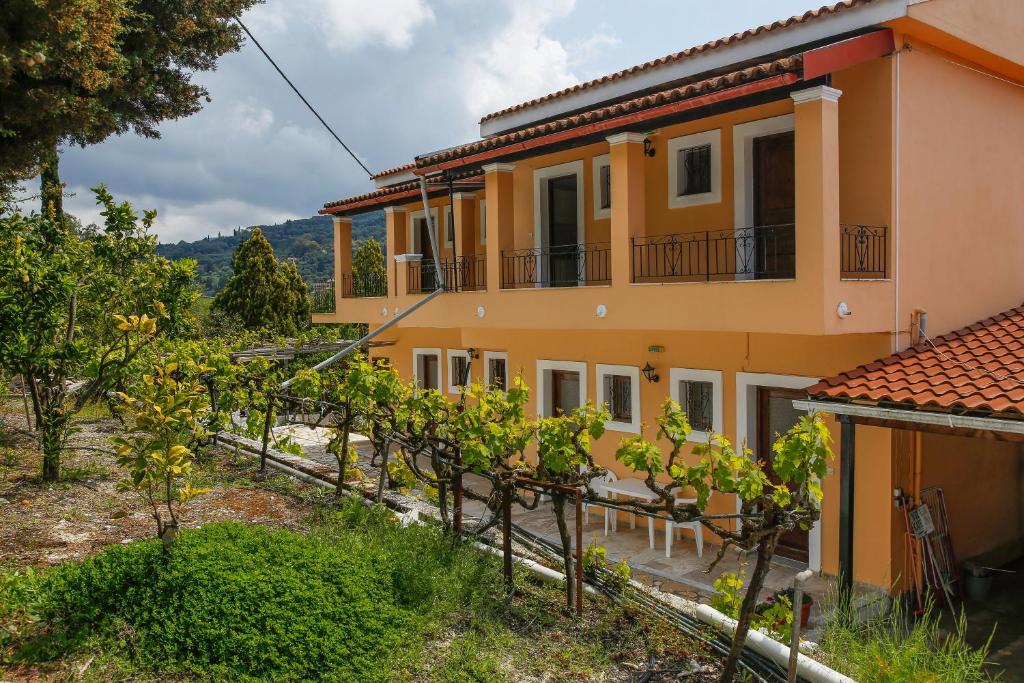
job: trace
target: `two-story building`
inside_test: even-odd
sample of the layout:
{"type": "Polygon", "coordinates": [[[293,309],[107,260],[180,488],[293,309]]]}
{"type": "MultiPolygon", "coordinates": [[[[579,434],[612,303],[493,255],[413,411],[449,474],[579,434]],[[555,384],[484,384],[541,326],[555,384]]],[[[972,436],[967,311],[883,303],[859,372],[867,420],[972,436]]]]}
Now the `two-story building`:
{"type": "MultiPolygon", "coordinates": [[[[454,395],[469,359],[473,379],[502,385],[517,373],[527,379],[536,413],[546,415],[590,401],[608,403],[613,422],[594,450],[600,463],[624,475],[614,456],[619,437],[642,431],[654,437],[654,418],[667,396],[679,400],[692,420],[695,441],[719,431],[770,463],[770,442],[798,418],[791,401],[828,376],[908,347],[915,317],[927,310],[930,329],[937,335],[1019,304],[1024,297],[1024,40],[1024,3],[1013,0],[850,0],[701,45],[487,115],[480,122],[481,139],[417,157],[413,163],[378,174],[374,191],[324,205],[335,221],[336,291],[334,311],[315,315],[316,322],[365,322],[373,329],[397,317],[439,285],[448,290],[381,335],[391,344],[374,349],[405,376],[454,395]],[[387,292],[352,285],[350,217],[382,208],[386,216],[387,292]],[[420,178],[426,179],[429,208],[421,199],[420,178]]],[[[892,437],[887,430],[859,427],[857,445],[855,579],[888,588],[902,572],[900,517],[893,505],[892,437]]],[[[828,574],[838,571],[839,476],[827,477],[822,519],[811,531],[791,533],[780,552],[828,574]]],[[[714,511],[734,510],[735,500],[711,500],[714,511]]],[[[957,482],[984,496],[985,481],[957,482]]]]}

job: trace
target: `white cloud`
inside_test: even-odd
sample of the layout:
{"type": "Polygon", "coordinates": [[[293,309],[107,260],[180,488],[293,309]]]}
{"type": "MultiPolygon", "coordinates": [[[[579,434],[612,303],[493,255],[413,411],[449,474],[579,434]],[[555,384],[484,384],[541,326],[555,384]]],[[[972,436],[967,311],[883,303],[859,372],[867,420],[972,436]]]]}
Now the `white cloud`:
{"type": "Polygon", "coordinates": [[[571,14],[575,8],[575,0],[558,0],[554,2],[539,0],[509,1],[507,5],[511,18],[497,33],[487,36],[485,44],[477,47],[473,56],[467,56],[462,80],[466,107],[475,116],[480,116],[508,106],[577,84],[580,80],[572,69],[590,58],[601,47],[615,44],[617,39],[604,33],[597,33],[568,47],[550,35],[553,24],[571,14]]]}
{"type": "Polygon", "coordinates": [[[391,49],[406,50],[412,45],[417,30],[425,24],[434,21],[435,15],[426,0],[326,0],[277,0],[254,14],[254,33],[285,33],[291,25],[301,24],[318,27],[324,43],[330,50],[347,51],[381,45],[391,49]]]}
{"type": "MultiPolygon", "coordinates": [[[[158,213],[153,229],[162,242],[175,242],[181,239],[193,240],[208,234],[216,235],[218,231],[227,232],[236,227],[250,227],[255,216],[261,223],[271,224],[306,216],[240,200],[228,198],[202,202],[177,202],[150,195],[129,196],[116,195],[116,202],[129,201],[140,218],[144,210],[156,209],[158,213]]],[[[96,206],[92,192],[83,187],[68,188],[75,195],[65,200],[65,209],[78,218],[86,225],[94,223],[102,224],[101,207],[96,206]]]]}
{"type": "Polygon", "coordinates": [[[233,114],[235,119],[234,124],[244,132],[253,135],[261,135],[269,130],[274,122],[274,115],[268,108],[258,106],[252,98],[248,98],[243,102],[235,103],[233,114]]]}

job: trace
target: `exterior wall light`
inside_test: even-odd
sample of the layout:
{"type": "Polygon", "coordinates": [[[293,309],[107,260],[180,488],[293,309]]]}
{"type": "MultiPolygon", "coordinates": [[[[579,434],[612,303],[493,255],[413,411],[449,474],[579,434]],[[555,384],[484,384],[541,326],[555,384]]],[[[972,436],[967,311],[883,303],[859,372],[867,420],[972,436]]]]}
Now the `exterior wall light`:
{"type": "Polygon", "coordinates": [[[485,307],[483,306],[478,306],[476,310],[476,314],[478,318],[483,318],[485,314],[485,307]]]}
{"type": "Polygon", "coordinates": [[[651,383],[656,383],[660,381],[660,377],[655,371],[655,369],[648,361],[641,370],[641,371],[646,379],[651,383]]]}
{"type": "Polygon", "coordinates": [[[654,157],[656,154],[656,150],[654,149],[653,142],[649,137],[645,137],[643,141],[645,155],[649,157],[654,157]]]}
{"type": "Polygon", "coordinates": [[[599,304],[596,308],[595,312],[596,316],[600,318],[604,318],[607,314],[607,307],[603,304],[599,304]]]}
{"type": "Polygon", "coordinates": [[[468,357],[473,360],[479,359],[479,353],[477,349],[471,347],[467,349],[468,357]]]}
{"type": "Polygon", "coordinates": [[[845,318],[851,316],[852,312],[848,305],[845,301],[841,301],[837,306],[836,312],[839,318],[845,318]]]}

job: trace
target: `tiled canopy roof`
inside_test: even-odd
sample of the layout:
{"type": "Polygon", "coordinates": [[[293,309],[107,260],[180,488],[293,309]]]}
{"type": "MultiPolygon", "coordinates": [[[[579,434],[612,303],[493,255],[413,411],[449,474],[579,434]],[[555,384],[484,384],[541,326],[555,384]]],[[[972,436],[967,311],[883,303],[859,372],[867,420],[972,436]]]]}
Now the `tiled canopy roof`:
{"type": "MultiPolygon", "coordinates": [[[[319,213],[340,213],[346,210],[359,207],[368,210],[373,207],[386,204],[390,201],[403,198],[407,195],[418,196],[420,189],[418,180],[388,186],[371,192],[326,203],[319,213]]],[[[464,188],[468,186],[477,186],[483,183],[483,177],[478,174],[464,174],[453,179],[453,183],[456,188],[464,188]]],[[[432,193],[447,189],[447,185],[439,185],[431,183],[427,190],[432,193]]]]}
{"type": "Polygon", "coordinates": [[[487,115],[481,119],[481,123],[515,112],[528,109],[565,96],[624,78],[645,71],[673,63],[768,32],[782,29],[801,24],[820,17],[837,13],[856,6],[867,4],[873,0],[844,0],[815,10],[811,10],[802,14],[744,31],[650,61],[542,96],[487,115]]]}
{"type": "Polygon", "coordinates": [[[411,170],[415,167],[415,163],[412,162],[386,169],[373,174],[371,178],[375,180],[381,178],[401,172],[411,170]]]}
{"type": "Polygon", "coordinates": [[[785,73],[799,71],[803,58],[798,55],[780,59],[721,75],[583,112],[444,150],[417,157],[416,163],[419,168],[519,142],[533,138],[633,113],[639,111],[692,98],[711,92],[785,73]]]}
{"type": "Polygon", "coordinates": [[[844,399],[901,404],[924,409],[951,411],[981,411],[1024,415],[1024,307],[1018,307],[899,353],[824,380],[807,390],[813,398],[844,399]]]}

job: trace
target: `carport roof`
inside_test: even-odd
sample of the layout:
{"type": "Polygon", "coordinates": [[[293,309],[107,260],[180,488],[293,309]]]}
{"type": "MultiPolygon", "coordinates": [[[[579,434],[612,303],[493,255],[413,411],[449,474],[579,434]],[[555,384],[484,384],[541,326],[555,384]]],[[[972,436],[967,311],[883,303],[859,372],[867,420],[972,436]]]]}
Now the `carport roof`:
{"type": "Polygon", "coordinates": [[[812,399],[858,402],[954,413],[990,414],[1019,419],[1024,417],[1024,306],[1020,306],[934,339],[929,339],[909,349],[826,379],[807,390],[812,399]]]}

